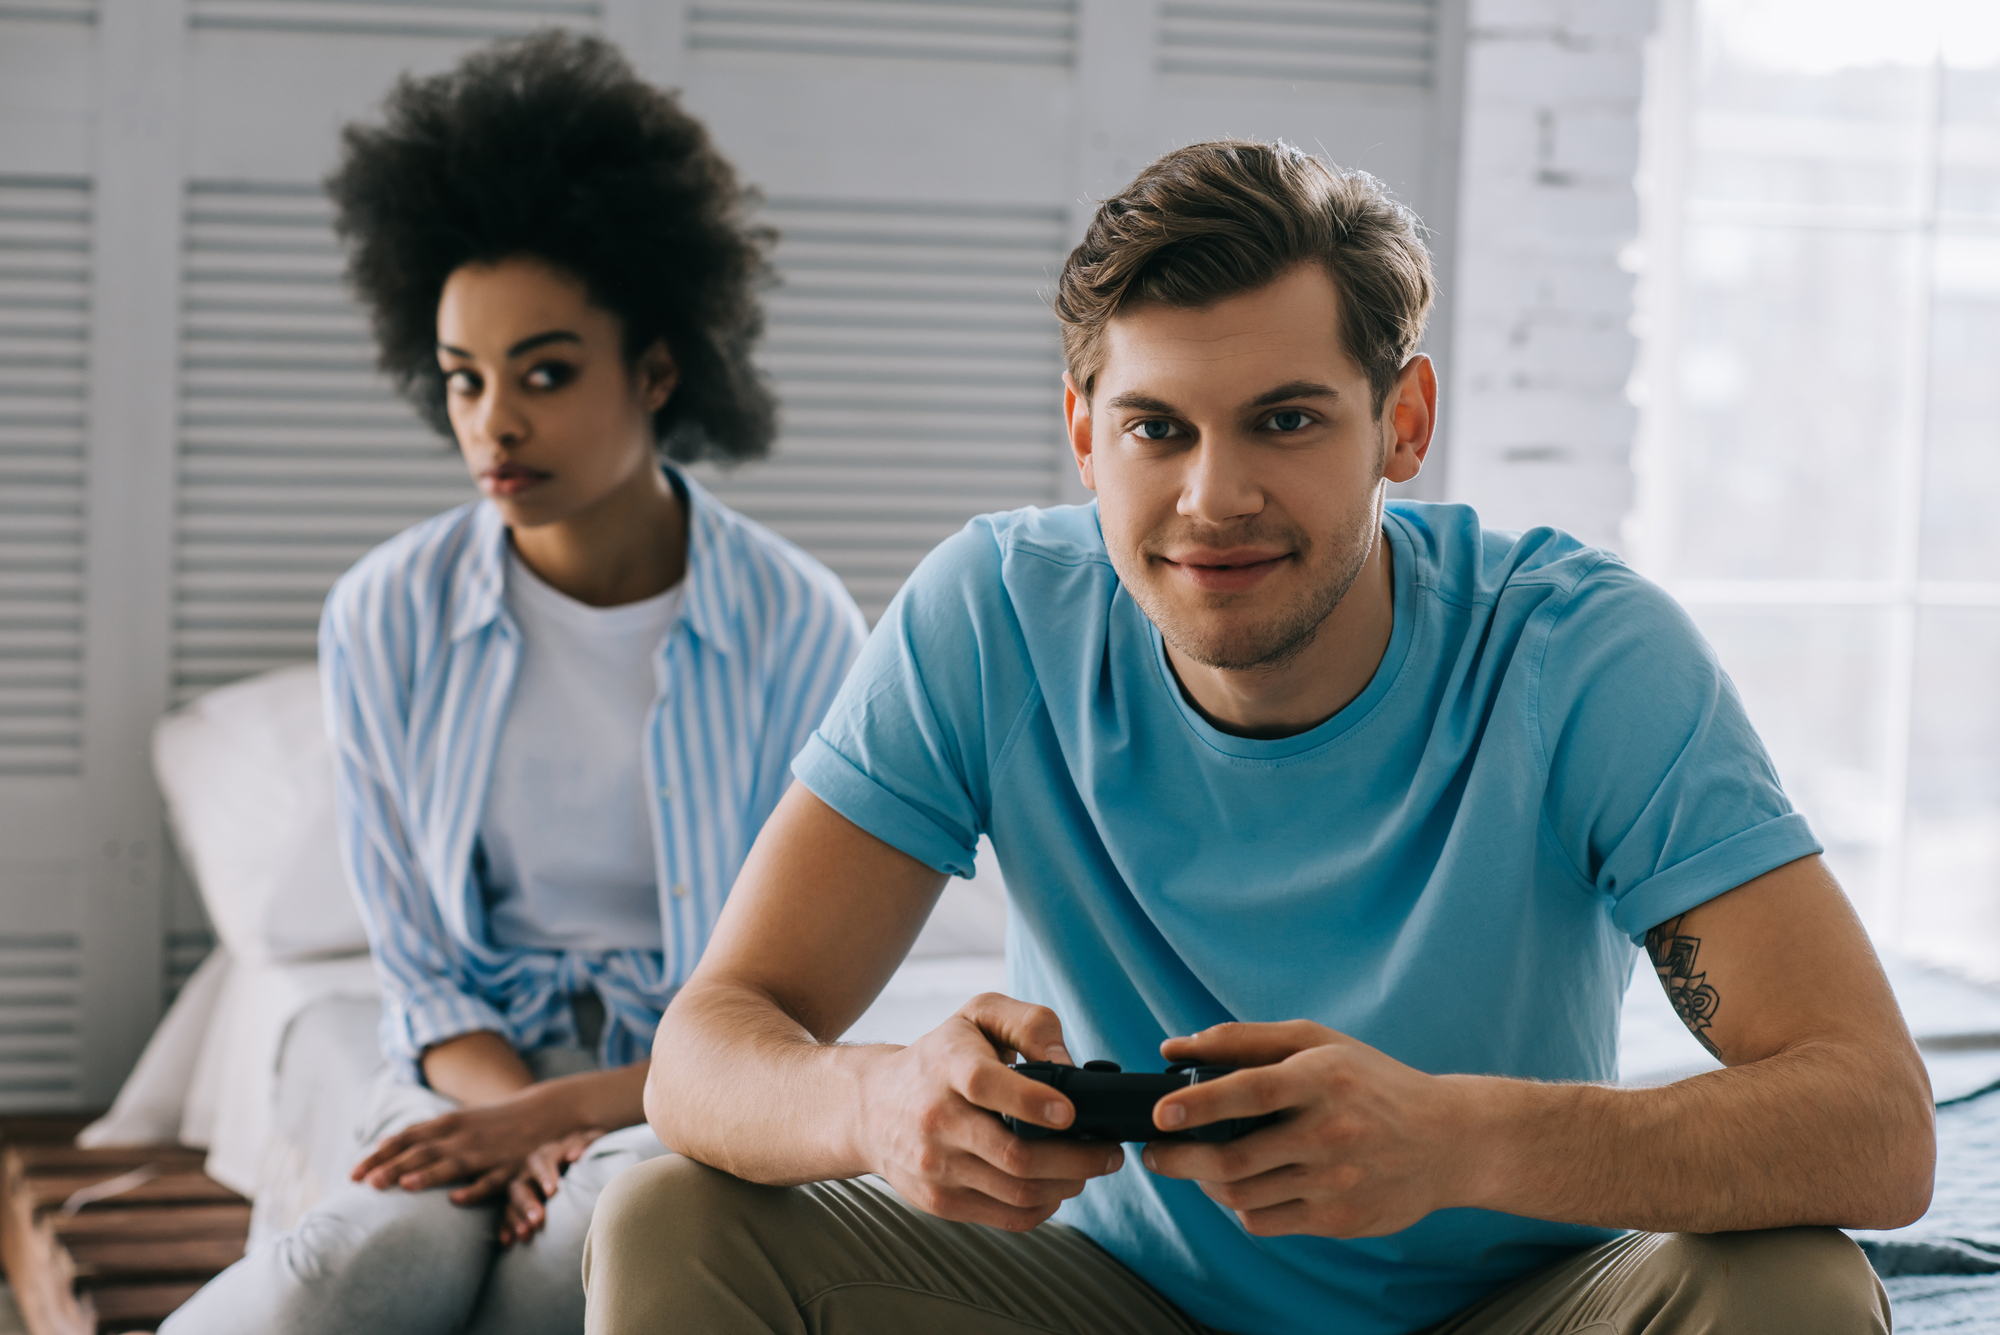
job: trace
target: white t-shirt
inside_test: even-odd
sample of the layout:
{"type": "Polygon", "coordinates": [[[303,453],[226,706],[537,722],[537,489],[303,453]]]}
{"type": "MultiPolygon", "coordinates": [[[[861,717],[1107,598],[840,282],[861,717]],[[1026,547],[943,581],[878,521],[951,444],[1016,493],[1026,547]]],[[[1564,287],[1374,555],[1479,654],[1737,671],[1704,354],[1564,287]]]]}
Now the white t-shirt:
{"type": "Polygon", "coordinates": [[[654,842],[640,747],[648,714],[662,690],[655,673],[660,646],[682,607],[685,582],[640,602],[605,608],[588,606],[551,587],[530,570],[509,543],[504,601],[522,635],[521,655],[480,820],[489,937],[495,946],[566,950],[663,949],[654,842]]]}

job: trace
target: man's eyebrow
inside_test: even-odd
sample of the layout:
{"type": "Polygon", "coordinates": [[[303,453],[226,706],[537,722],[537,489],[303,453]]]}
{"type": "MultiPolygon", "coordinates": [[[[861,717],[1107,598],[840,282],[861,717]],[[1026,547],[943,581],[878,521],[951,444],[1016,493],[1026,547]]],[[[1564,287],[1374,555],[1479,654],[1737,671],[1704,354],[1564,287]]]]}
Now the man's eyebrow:
{"type": "MultiPolygon", "coordinates": [[[[551,343],[566,342],[581,344],[583,340],[578,334],[565,330],[550,330],[529,337],[519,341],[507,349],[506,356],[510,359],[551,343]]],[[[441,341],[437,344],[438,350],[469,360],[473,359],[473,353],[441,341]]]]}
{"type": "Polygon", "coordinates": [[[1330,386],[1317,382],[1298,380],[1278,386],[1262,394],[1250,402],[1249,407],[1256,408],[1265,407],[1290,400],[1314,398],[1340,398],[1339,392],[1330,386]]]}
{"type": "Polygon", "coordinates": [[[1125,409],[1169,415],[1175,414],[1176,410],[1169,404],[1162,400],[1141,393],[1125,393],[1108,400],[1106,406],[1113,409],[1125,409]]]}

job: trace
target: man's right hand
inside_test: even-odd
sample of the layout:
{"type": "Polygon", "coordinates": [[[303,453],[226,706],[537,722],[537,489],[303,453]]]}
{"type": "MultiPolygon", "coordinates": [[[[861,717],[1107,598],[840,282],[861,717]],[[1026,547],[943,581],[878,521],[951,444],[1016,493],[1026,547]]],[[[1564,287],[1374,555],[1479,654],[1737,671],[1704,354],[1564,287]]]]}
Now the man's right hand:
{"type": "Polygon", "coordinates": [[[1122,1147],[1057,1139],[1024,1140],[1006,1128],[997,1112],[1059,1130],[1073,1121],[1074,1109],[1062,1093],[1008,1069],[1016,1054],[1071,1065],[1057,1016],[1049,1009],[990,993],[973,998],[952,1018],[908,1047],[888,1052],[872,1063],[864,1079],[862,1111],[867,1160],[909,1204],[943,1218],[1026,1232],[1049,1218],[1063,1201],[1079,1194],[1089,1179],[1117,1171],[1125,1161],[1122,1147]]]}

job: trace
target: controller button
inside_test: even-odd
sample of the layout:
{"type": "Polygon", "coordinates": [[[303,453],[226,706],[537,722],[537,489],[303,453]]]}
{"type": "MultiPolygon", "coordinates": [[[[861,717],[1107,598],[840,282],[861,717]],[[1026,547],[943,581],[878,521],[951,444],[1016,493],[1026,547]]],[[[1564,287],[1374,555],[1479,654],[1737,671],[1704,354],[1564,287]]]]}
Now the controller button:
{"type": "Polygon", "coordinates": [[[1095,1072],[1116,1074],[1122,1073],[1121,1068],[1117,1063],[1105,1060],[1094,1060],[1085,1062],[1082,1069],[1095,1072]]]}

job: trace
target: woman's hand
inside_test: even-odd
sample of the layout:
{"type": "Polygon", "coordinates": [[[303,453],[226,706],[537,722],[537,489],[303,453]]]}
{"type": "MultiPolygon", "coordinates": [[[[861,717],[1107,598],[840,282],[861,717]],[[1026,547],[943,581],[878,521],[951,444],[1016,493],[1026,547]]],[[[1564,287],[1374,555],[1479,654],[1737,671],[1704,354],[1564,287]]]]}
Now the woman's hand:
{"type": "Polygon", "coordinates": [[[556,1195],[561,1177],[605,1131],[597,1128],[586,1128],[541,1145],[529,1153],[521,1168],[508,1183],[506,1208],[498,1233],[498,1241],[504,1246],[526,1241],[543,1228],[546,1222],[545,1203],[556,1195]]]}
{"type": "Polygon", "coordinates": [[[469,1205],[502,1193],[533,1151],[576,1130],[580,1120],[568,1105],[563,1081],[532,1086],[500,1102],[457,1110],[412,1126],[384,1139],[351,1170],[351,1178],[382,1191],[394,1187],[414,1192],[452,1182],[471,1181],[450,1193],[454,1204],[469,1205]]]}

